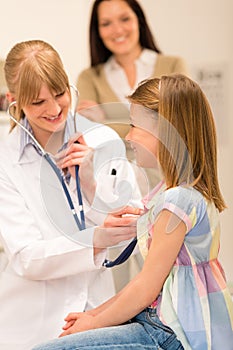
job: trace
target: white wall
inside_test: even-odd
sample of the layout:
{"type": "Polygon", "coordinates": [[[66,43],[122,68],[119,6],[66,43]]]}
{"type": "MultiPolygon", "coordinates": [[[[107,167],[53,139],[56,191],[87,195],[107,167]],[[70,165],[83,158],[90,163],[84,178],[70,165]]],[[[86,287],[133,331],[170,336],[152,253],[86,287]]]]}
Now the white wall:
{"type": "Polygon", "coordinates": [[[0,29],[0,57],[4,58],[9,50],[17,42],[32,39],[41,39],[47,41],[55,47],[59,52],[62,58],[71,81],[74,83],[78,73],[86,64],[88,57],[87,46],[88,34],[87,29],[89,8],[90,0],[63,0],[59,1],[55,0],[12,0],[9,2],[1,2],[0,29]]]}
{"type": "MultiPolygon", "coordinates": [[[[216,117],[219,139],[219,172],[222,189],[229,208],[222,215],[222,235],[221,258],[229,280],[233,283],[232,253],[233,239],[232,225],[233,211],[233,190],[231,181],[233,153],[233,139],[230,134],[233,129],[233,120],[231,111],[233,110],[233,100],[231,96],[233,92],[233,42],[231,36],[233,32],[233,23],[232,19],[233,7],[233,0],[175,0],[139,0],[144,8],[158,43],[164,53],[180,55],[184,57],[188,63],[192,77],[198,81],[198,71],[205,72],[207,79],[202,83],[213,105],[216,117]],[[222,74],[221,79],[216,81],[212,75],[217,72],[222,74]]],[[[38,1],[26,0],[11,0],[11,2],[2,2],[1,7],[0,30],[0,57],[4,58],[11,47],[18,41],[38,38],[48,41],[58,50],[61,55],[71,81],[75,82],[78,74],[82,68],[88,66],[89,62],[88,55],[88,25],[89,7],[93,0],[42,0],[38,1]]]]}

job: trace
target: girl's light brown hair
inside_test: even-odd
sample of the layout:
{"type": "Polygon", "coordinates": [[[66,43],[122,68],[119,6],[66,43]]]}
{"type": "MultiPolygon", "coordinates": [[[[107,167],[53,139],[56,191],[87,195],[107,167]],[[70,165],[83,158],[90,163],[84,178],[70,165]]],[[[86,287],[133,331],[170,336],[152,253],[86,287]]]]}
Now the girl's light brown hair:
{"type": "Polygon", "coordinates": [[[159,117],[158,130],[158,159],[166,182],[167,188],[175,187],[181,184],[191,185],[201,192],[206,199],[214,202],[219,211],[223,211],[226,206],[220,190],[217,173],[217,155],[216,132],[214,120],[211,109],[206,97],[196,82],[181,74],[173,74],[168,76],[162,76],[161,79],[150,79],[141,83],[134,93],[128,99],[133,103],[139,104],[158,112],[159,117]]]}
{"type": "MultiPolygon", "coordinates": [[[[55,49],[49,44],[40,40],[30,40],[24,42],[18,43],[11,49],[6,58],[4,69],[5,73],[5,76],[9,91],[17,102],[16,106],[15,116],[18,121],[24,116],[23,108],[34,100],[38,98],[43,83],[46,84],[50,91],[58,94],[63,92],[67,89],[70,93],[69,81],[64,69],[63,64],[59,55],[55,49]]],[[[12,129],[16,125],[12,124],[12,129]]]]}

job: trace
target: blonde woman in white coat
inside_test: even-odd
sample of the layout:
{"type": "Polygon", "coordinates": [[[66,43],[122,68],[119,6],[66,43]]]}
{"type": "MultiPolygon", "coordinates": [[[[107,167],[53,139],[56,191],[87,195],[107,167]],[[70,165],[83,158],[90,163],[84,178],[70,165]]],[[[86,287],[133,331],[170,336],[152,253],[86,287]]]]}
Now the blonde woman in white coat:
{"type": "MultiPolygon", "coordinates": [[[[69,226],[73,218],[64,204],[64,210],[53,216],[59,206],[60,198],[54,195],[63,189],[55,180],[53,171],[46,162],[35,142],[17,125],[13,125],[10,134],[0,147],[0,237],[8,262],[6,268],[0,275],[0,346],[1,350],[29,350],[33,345],[59,335],[65,315],[72,309],[83,311],[96,306],[114,294],[114,289],[110,271],[106,271],[102,264],[106,257],[106,248],[132,238],[135,234],[134,220],[131,216],[123,217],[125,213],[139,214],[140,210],[125,206],[113,192],[115,183],[121,180],[131,181],[129,172],[122,159],[124,152],[121,141],[112,130],[105,126],[95,124],[78,115],[77,124],[79,131],[79,143],[75,143],[71,137],[74,131],[73,119],[69,112],[71,95],[67,76],[58,53],[48,44],[39,40],[33,40],[16,44],[6,57],[5,74],[9,90],[8,97],[10,101],[16,101],[15,119],[32,133],[37,142],[52,155],[68,141],[66,149],[57,154],[57,164],[70,178],[68,187],[75,206],[78,212],[78,205],[76,197],[74,176],[74,165],[79,165],[79,173],[88,228],[83,231],[74,233],[73,225],[69,226]],[[114,208],[114,201],[123,208],[119,213],[107,216],[106,210],[114,208]],[[117,175],[113,176],[108,172],[112,169],[117,169],[117,175]],[[102,180],[99,186],[96,180],[99,176],[102,180]]],[[[137,203],[137,196],[131,198],[130,203],[137,203]]]]}

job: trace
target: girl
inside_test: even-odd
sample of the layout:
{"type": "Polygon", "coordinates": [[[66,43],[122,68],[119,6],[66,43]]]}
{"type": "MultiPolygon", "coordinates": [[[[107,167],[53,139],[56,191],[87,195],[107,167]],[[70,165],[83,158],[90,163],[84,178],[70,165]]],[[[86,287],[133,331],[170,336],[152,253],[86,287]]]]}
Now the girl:
{"type": "Polygon", "coordinates": [[[118,294],[100,306],[86,313],[70,313],[66,318],[67,323],[63,328],[62,338],[34,348],[34,350],[109,349],[170,349],[206,350],[233,349],[233,304],[227,287],[223,270],[218,260],[219,244],[219,214],[226,206],[220,191],[217,175],[216,136],[214,121],[207,99],[197,84],[183,75],[171,75],[143,82],[129,98],[131,102],[131,129],[127,136],[135,152],[137,161],[141,165],[155,164],[155,157],[158,161],[164,180],[144,199],[145,213],[138,221],[137,227],[139,244],[145,259],[142,271],[118,294]]]}

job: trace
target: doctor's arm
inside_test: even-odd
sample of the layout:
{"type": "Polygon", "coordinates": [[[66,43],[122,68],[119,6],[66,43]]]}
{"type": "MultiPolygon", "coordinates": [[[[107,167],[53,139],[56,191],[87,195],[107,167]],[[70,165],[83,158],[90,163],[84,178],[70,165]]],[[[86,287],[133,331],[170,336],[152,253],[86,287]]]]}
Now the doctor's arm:
{"type": "MultiPolygon", "coordinates": [[[[26,187],[24,195],[15,185],[7,175],[4,170],[0,167],[0,201],[5,204],[0,206],[0,218],[1,238],[6,254],[16,273],[20,276],[35,280],[41,280],[61,278],[79,273],[91,271],[101,268],[101,262],[95,265],[95,259],[94,254],[100,251],[95,252],[93,248],[93,241],[91,246],[86,246],[81,244],[77,241],[70,239],[58,229],[56,225],[51,221],[43,203],[39,201],[36,204],[33,198],[33,193],[29,194],[26,187]]],[[[98,239],[96,243],[101,250],[127,237],[130,238],[135,235],[135,226],[124,226],[115,228],[113,227],[101,228],[97,233],[98,239]]],[[[96,227],[92,227],[80,233],[90,235],[94,240],[96,227]]]]}

